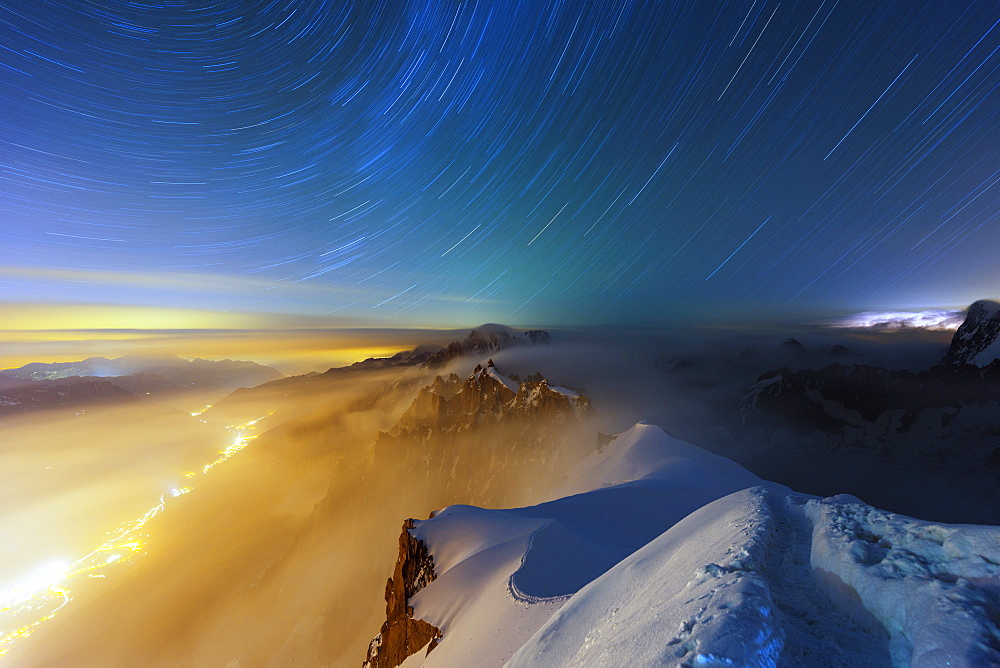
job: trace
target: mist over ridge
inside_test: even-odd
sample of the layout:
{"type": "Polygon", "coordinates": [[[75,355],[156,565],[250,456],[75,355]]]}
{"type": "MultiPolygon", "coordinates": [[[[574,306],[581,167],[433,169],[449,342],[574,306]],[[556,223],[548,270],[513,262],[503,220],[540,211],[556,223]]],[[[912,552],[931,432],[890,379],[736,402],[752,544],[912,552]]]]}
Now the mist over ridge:
{"type": "MultiPolygon", "coordinates": [[[[54,438],[73,423],[77,441],[61,449],[69,454],[97,449],[106,459],[59,459],[64,474],[86,479],[109,500],[91,506],[107,531],[159,494],[168,495],[162,510],[143,527],[134,558],[100,567],[100,579],[70,577],[73,601],[9,650],[13,659],[117,665],[139,655],[152,662],[270,661],[280,664],[357,665],[383,616],[380,592],[402,520],[456,504],[501,508],[551,501],[579,462],[607,447],[609,437],[638,422],[662,425],[672,436],[704,447],[797,490],[821,494],[851,492],[879,505],[945,520],[993,521],[963,465],[989,475],[990,437],[953,470],[934,464],[939,481],[916,496],[907,490],[926,468],[906,453],[917,447],[904,433],[887,441],[899,455],[887,455],[886,445],[858,449],[859,429],[880,429],[852,422],[814,432],[772,414],[746,419],[747,399],[769,374],[807,374],[819,369],[880,369],[907,378],[938,369],[953,333],[916,328],[891,331],[784,325],[744,330],[702,326],[659,330],[599,329],[519,330],[493,325],[462,332],[462,337],[445,346],[425,345],[391,355],[238,389],[193,413],[170,412],[151,398],[122,406],[108,405],[51,421],[48,410],[4,424],[9,434],[41,434],[38,419],[48,422],[54,438]],[[155,458],[164,446],[138,435],[156,411],[194,427],[188,449],[168,448],[182,459],[155,458]],[[124,454],[109,450],[105,433],[119,418],[138,425],[139,432],[116,431],[119,442],[143,444],[130,455],[145,473],[129,481],[135,501],[122,506],[124,454]],[[790,435],[819,468],[788,468],[790,435]],[[875,485],[853,472],[876,464],[882,469],[875,485]],[[164,467],[175,471],[169,482],[146,487],[164,467]],[[105,609],[134,622],[107,626],[105,609]],[[211,453],[236,436],[235,448],[220,457],[211,453]],[[119,520],[106,513],[116,503],[119,520]]],[[[990,413],[949,403],[942,409],[957,416],[941,437],[962,438],[990,413]]],[[[9,516],[12,520],[49,492],[32,485],[28,476],[9,516]]],[[[38,452],[21,460],[25,473],[53,465],[38,452]]],[[[54,507],[45,523],[76,521],[54,507]]],[[[79,524],[79,552],[96,530],[79,524]]],[[[176,427],[153,427],[179,444],[176,427]]],[[[11,575],[29,568],[31,551],[11,575]]],[[[917,412],[916,430],[931,428],[917,412]]],[[[920,411],[938,410],[933,401],[920,411]]]]}

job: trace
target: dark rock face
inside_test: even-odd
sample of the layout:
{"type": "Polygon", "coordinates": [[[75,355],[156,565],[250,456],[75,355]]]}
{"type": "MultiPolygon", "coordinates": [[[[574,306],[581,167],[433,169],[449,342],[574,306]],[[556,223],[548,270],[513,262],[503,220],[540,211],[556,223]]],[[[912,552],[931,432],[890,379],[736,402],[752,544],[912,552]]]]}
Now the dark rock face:
{"type": "Polygon", "coordinates": [[[1000,303],[986,300],[981,300],[972,304],[968,310],[965,320],[956,332],[949,348],[942,361],[943,364],[974,364],[980,366],[988,365],[1000,356],[1000,303]]]}
{"type": "Polygon", "coordinates": [[[530,330],[524,333],[524,341],[529,345],[544,345],[550,343],[550,336],[547,332],[540,330],[530,330]]]}
{"type": "Polygon", "coordinates": [[[558,453],[566,436],[565,427],[589,414],[591,404],[587,398],[564,388],[552,388],[540,374],[518,382],[497,372],[496,367],[488,364],[463,380],[453,373],[447,377],[440,376],[421,390],[393,428],[379,434],[374,447],[373,466],[387,476],[390,471],[413,489],[427,491],[432,497],[481,505],[511,505],[515,491],[503,480],[513,472],[522,471],[526,475],[558,475],[562,468],[558,453]]]}
{"type": "MultiPolygon", "coordinates": [[[[413,609],[409,605],[409,599],[435,579],[434,562],[424,543],[408,533],[413,526],[413,520],[407,520],[403,525],[399,541],[399,551],[393,575],[387,582],[385,591],[386,609],[386,621],[382,626],[379,634],[370,642],[366,659],[363,664],[363,668],[394,668],[402,663],[405,659],[441,637],[439,629],[422,620],[413,618],[413,609]]],[[[429,653],[437,642],[433,642],[428,649],[429,653]]]]}
{"type": "MultiPolygon", "coordinates": [[[[547,380],[537,373],[521,381],[501,375],[491,359],[464,379],[454,374],[436,377],[433,382],[421,389],[391,431],[379,434],[371,466],[387,479],[399,482],[392,498],[436,499],[445,505],[458,502],[498,508],[509,505],[512,479],[522,486],[526,475],[564,470],[556,445],[562,437],[559,427],[590,412],[590,401],[584,396],[560,387],[550,387],[547,380]]],[[[433,559],[424,544],[409,533],[414,521],[408,520],[400,537],[399,553],[393,575],[386,584],[386,619],[378,636],[369,645],[365,668],[393,668],[426,646],[430,652],[441,638],[441,631],[423,620],[413,618],[409,598],[435,578],[433,559]]]]}
{"type": "MultiPolygon", "coordinates": [[[[467,354],[487,355],[510,346],[543,345],[549,341],[548,333],[535,329],[520,336],[498,325],[488,325],[473,331],[463,341],[454,341],[443,348],[431,346],[421,346],[413,350],[403,351],[387,358],[369,358],[344,367],[331,368],[324,372],[287,377],[251,387],[246,387],[236,390],[231,396],[215,403],[216,408],[226,408],[255,395],[262,396],[272,392],[288,397],[295,396],[305,404],[327,387],[334,386],[352,375],[361,378],[371,371],[407,368],[421,366],[425,368],[438,369],[454,359],[467,354]]],[[[4,377],[0,372],[0,387],[4,386],[4,377]]]]}
{"type": "Polygon", "coordinates": [[[547,380],[539,374],[529,376],[523,381],[518,382],[500,375],[490,359],[485,369],[478,365],[475,372],[463,381],[454,372],[447,377],[437,376],[431,384],[421,389],[410,406],[387,436],[393,439],[406,438],[426,438],[433,434],[462,432],[505,421],[523,418],[532,420],[565,419],[590,410],[590,401],[585,397],[561,388],[557,390],[550,387],[547,380]]]}

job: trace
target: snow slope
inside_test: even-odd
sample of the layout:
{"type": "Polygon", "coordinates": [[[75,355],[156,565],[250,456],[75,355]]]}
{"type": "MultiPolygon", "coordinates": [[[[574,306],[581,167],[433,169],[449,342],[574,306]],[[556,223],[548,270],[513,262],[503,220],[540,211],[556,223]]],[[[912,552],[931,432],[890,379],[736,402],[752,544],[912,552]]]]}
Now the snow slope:
{"type": "MultiPolygon", "coordinates": [[[[417,523],[411,533],[426,543],[434,558],[437,579],[410,599],[415,615],[440,629],[445,639],[427,656],[426,666],[502,665],[575,592],[696,509],[733,491],[765,483],[734,463],[668,436],[660,427],[639,423],[583,463],[563,492],[570,495],[525,509],[486,510],[469,506],[449,506],[432,519],[417,523]]],[[[424,657],[422,652],[408,660],[407,666],[424,657]]]]}
{"type": "Polygon", "coordinates": [[[819,499],[755,488],[734,493],[697,511],[577,593],[513,657],[508,666],[714,665],[719,666],[910,666],[922,668],[1000,665],[1000,527],[932,524],[878,510],[849,495],[819,499]]]}
{"type": "Polygon", "coordinates": [[[563,492],[570,496],[529,508],[496,511],[453,505],[411,531],[431,549],[438,578],[410,599],[416,616],[440,628],[444,637],[432,653],[417,652],[403,666],[696,666],[981,666],[1000,665],[1000,527],[932,524],[880,511],[850,496],[815,499],[760,480],[730,461],[671,438],[661,428],[639,423],[583,463],[563,492]]]}
{"type": "Polygon", "coordinates": [[[781,664],[799,666],[888,666],[888,637],[880,625],[861,612],[833,605],[809,567],[809,531],[795,519],[802,496],[786,506],[786,495],[758,487],[737,492],[699,509],[578,593],[513,656],[510,666],[615,666],[690,665],[768,667],[781,664]]]}
{"type": "Polygon", "coordinates": [[[894,664],[918,667],[957,666],[1000,666],[1000,527],[988,526],[934,524],[881,511],[846,495],[806,503],[805,512],[813,526],[811,566],[826,577],[832,596],[860,602],[888,631],[894,664]]]}

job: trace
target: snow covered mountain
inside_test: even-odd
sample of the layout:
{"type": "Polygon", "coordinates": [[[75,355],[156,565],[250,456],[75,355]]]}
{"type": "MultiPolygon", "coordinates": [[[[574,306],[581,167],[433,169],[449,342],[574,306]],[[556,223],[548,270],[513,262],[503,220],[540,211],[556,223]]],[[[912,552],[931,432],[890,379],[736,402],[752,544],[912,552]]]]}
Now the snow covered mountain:
{"type": "Polygon", "coordinates": [[[426,520],[404,524],[399,561],[386,589],[390,619],[370,646],[366,666],[571,666],[712,665],[716,666],[835,665],[985,666],[1000,662],[1000,528],[933,524],[877,510],[853,497],[813,498],[761,480],[730,461],[670,437],[658,427],[639,423],[584,462],[561,492],[569,495],[532,507],[503,511],[451,505],[426,520]],[[420,627],[422,634],[398,633],[405,627],[420,627]]]}
{"type": "Polygon", "coordinates": [[[109,378],[139,374],[151,374],[159,377],[163,382],[182,387],[197,385],[234,388],[256,385],[281,377],[281,373],[269,367],[248,361],[226,360],[216,361],[201,359],[188,360],[171,355],[129,355],[118,358],[95,357],[76,362],[54,363],[32,363],[18,368],[1,370],[0,377],[7,380],[49,381],[77,376],[109,378]]]}
{"type": "Polygon", "coordinates": [[[330,369],[326,374],[336,374],[351,371],[421,365],[428,368],[440,368],[449,362],[464,355],[484,357],[512,347],[544,345],[550,342],[550,334],[542,330],[530,330],[520,334],[505,326],[494,324],[486,324],[473,329],[463,340],[456,340],[441,348],[427,345],[408,351],[403,351],[387,358],[369,358],[346,367],[330,369]]]}
{"type": "Polygon", "coordinates": [[[943,364],[971,364],[984,367],[1000,357],[1000,303],[988,300],[981,300],[972,304],[968,309],[965,320],[955,333],[950,346],[943,360],[943,364]]]}
{"type": "Polygon", "coordinates": [[[451,360],[464,355],[473,355],[484,357],[510,347],[544,345],[550,343],[550,336],[547,332],[540,330],[530,330],[521,335],[502,325],[487,324],[473,330],[464,341],[454,341],[428,358],[424,365],[433,368],[440,368],[451,360]]]}
{"type": "Polygon", "coordinates": [[[547,379],[539,375],[526,378],[523,382],[516,376],[508,377],[500,374],[490,358],[485,366],[477,365],[472,374],[463,381],[454,372],[447,377],[437,376],[431,384],[421,389],[410,406],[390,433],[392,438],[421,436],[421,432],[454,432],[467,431],[478,425],[499,423],[507,419],[557,417],[589,410],[590,404],[586,397],[562,387],[549,387],[547,379]]]}
{"type": "Polygon", "coordinates": [[[0,414],[66,407],[77,407],[143,399],[183,404],[175,407],[189,410],[241,387],[259,385],[283,376],[275,369],[250,361],[194,359],[190,360],[170,355],[129,355],[113,359],[95,357],[76,362],[54,363],[31,363],[18,368],[0,370],[0,414]],[[185,400],[184,395],[191,397],[198,395],[198,399],[185,400]]]}
{"type": "MultiPolygon", "coordinates": [[[[809,353],[766,339],[759,361],[734,346],[678,347],[621,345],[528,347],[547,338],[487,326],[445,348],[423,348],[322,373],[283,379],[240,391],[187,420],[207,427],[235,424],[239,455],[198,474],[192,491],[173,498],[144,528],[143,556],[105,578],[73,578],[72,601],[2,658],[18,665],[370,666],[637,666],[1000,665],[1000,527],[948,525],[944,506],[961,504],[962,522],[1000,523],[1000,365],[941,365],[919,373],[856,365],[801,370],[794,362],[829,364],[829,343],[807,340],[809,353]],[[919,499],[933,523],[893,514],[910,497],[919,499]],[[597,429],[618,431],[649,413],[685,441],[644,421],[612,438],[597,429]],[[742,423],[736,399],[749,385],[742,423]],[[823,479],[800,474],[808,467],[833,474],[823,479]],[[795,473],[778,478],[767,463],[795,473]],[[447,363],[443,370],[429,363],[438,353],[447,363]],[[493,358],[490,350],[520,345],[493,358]],[[715,447],[715,455],[684,440],[715,447]]],[[[853,358],[889,365],[852,343],[853,358]]],[[[926,363],[939,359],[945,344],[935,339],[926,363]]]]}

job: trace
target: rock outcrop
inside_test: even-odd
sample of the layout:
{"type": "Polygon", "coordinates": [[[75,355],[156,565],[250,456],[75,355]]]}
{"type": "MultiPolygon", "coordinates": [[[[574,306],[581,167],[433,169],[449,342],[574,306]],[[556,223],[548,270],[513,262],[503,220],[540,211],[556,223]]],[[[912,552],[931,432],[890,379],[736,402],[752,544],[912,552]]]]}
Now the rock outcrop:
{"type": "Polygon", "coordinates": [[[801,342],[794,338],[790,338],[781,343],[782,349],[785,353],[800,357],[803,357],[807,355],[807,351],[801,342]]]}
{"type": "Polygon", "coordinates": [[[375,443],[373,466],[382,473],[392,471],[416,488],[432,488],[451,499],[475,499],[482,504],[513,502],[512,491],[498,476],[520,471],[533,475],[557,474],[560,469],[559,457],[568,434],[565,427],[590,413],[590,402],[586,397],[566,388],[551,385],[539,373],[522,380],[501,375],[490,360],[464,380],[453,374],[438,377],[420,391],[390,431],[380,433],[375,443]]]}
{"type": "MultiPolygon", "coordinates": [[[[294,398],[303,406],[312,404],[326,389],[339,386],[348,377],[367,378],[375,371],[400,370],[416,367],[420,368],[439,369],[458,357],[475,354],[484,357],[509,347],[543,345],[549,342],[549,333],[539,330],[533,330],[520,334],[499,325],[484,325],[472,331],[465,339],[454,341],[444,347],[423,345],[411,350],[402,351],[389,357],[369,358],[347,366],[331,368],[322,373],[312,373],[284,378],[251,386],[247,384],[216,403],[213,410],[216,415],[230,410],[238,411],[238,405],[256,397],[265,398],[271,394],[281,397],[282,402],[294,398]]],[[[5,375],[0,371],[0,387],[4,386],[5,375]]],[[[228,419],[239,420],[243,417],[237,414],[228,419]]]]}
{"type": "Polygon", "coordinates": [[[970,364],[984,367],[1000,357],[1000,302],[981,300],[970,305],[965,319],[954,335],[950,346],[942,361],[943,364],[970,364]]]}
{"type": "Polygon", "coordinates": [[[407,658],[427,646],[429,653],[441,637],[439,629],[424,621],[413,617],[413,610],[408,600],[436,578],[433,559],[423,542],[411,535],[410,531],[413,527],[413,520],[407,520],[403,525],[399,541],[399,551],[392,578],[388,579],[385,590],[386,610],[386,621],[382,626],[379,634],[370,642],[363,668],[396,668],[407,658]]]}
{"type": "Polygon", "coordinates": [[[547,379],[539,374],[529,376],[524,380],[501,375],[490,359],[485,367],[479,365],[471,375],[463,380],[453,373],[446,377],[437,376],[433,382],[419,391],[416,397],[387,436],[396,439],[403,437],[427,438],[432,434],[467,431],[480,427],[515,419],[542,420],[562,420],[590,411],[590,402],[586,397],[566,388],[550,386],[547,379]]]}

